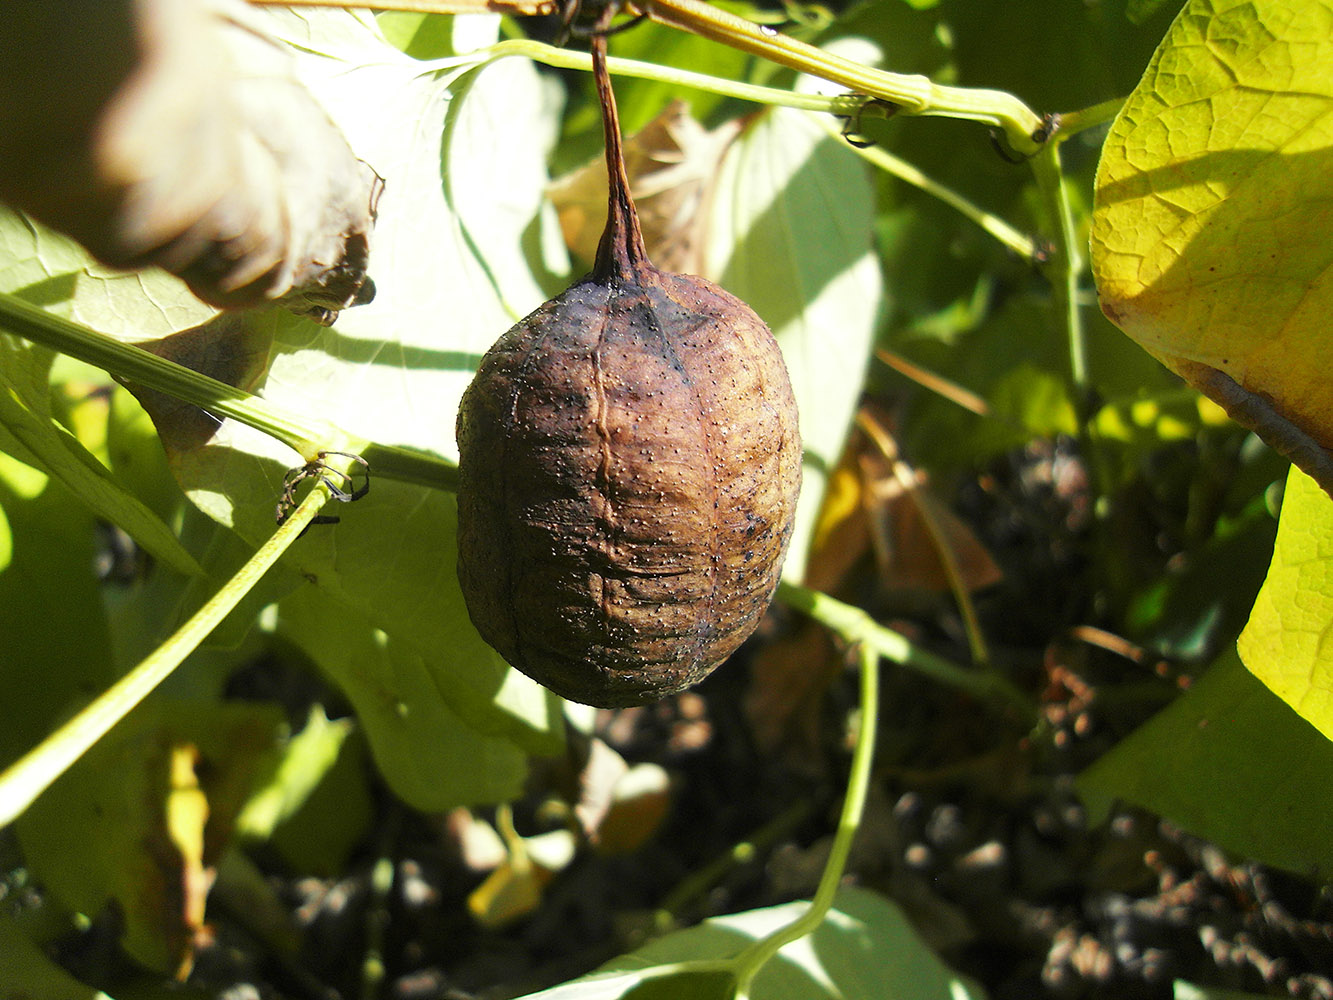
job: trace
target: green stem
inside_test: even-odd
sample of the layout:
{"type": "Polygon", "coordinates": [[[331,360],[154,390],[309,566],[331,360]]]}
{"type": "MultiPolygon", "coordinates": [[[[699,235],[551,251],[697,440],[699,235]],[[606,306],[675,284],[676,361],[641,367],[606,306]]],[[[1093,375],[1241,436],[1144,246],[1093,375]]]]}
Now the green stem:
{"type": "Polygon", "coordinates": [[[749,946],[736,957],[736,1000],[747,998],[755,977],[765,964],[787,944],[815,931],[822,923],[832,905],[843,875],[855,835],[859,828],[868,791],[875,746],[878,717],[878,653],[865,645],[860,650],[860,718],[844,804],[828,859],[812,902],[808,910],[790,924],[749,946]]]}
{"type": "Polygon", "coordinates": [[[661,901],[654,914],[654,931],[664,933],[676,927],[679,915],[688,905],[704,897],[738,866],[751,863],[765,851],[774,847],[810,816],[813,802],[807,798],[802,798],[744,840],[683,880],[661,901]]]}
{"type": "Polygon", "coordinates": [[[1113,119],[1125,102],[1125,98],[1119,97],[1105,101],[1093,106],[1072,112],[1063,113],[1058,116],[1057,130],[1052,137],[1058,141],[1063,141],[1087,129],[1095,127],[1113,119]]]}
{"type": "Polygon", "coordinates": [[[376,476],[452,491],[458,486],[456,466],[437,457],[399,447],[376,444],[353,435],[325,421],[313,420],[282,408],[252,394],[38,308],[13,295],[0,293],[0,325],[20,336],[96,366],[118,378],[189,402],[216,416],[230,418],[273,436],[296,451],[305,462],[314,459],[322,450],[361,454],[376,476]]]}
{"type": "Polygon", "coordinates": [[[1038,189],[1051,225],[1054,242],[1053,252],[1047,264],[1057,308],[1063,317],[1070,362],[1070,375],[1081,422],[1087,419],[1089,380],[1086,337],[1078,300],[1078,288],[1085,261],[1077,242],[1075,218],[1060,164],[1060,143],[1052,142],[1031,160],[1038,189]]]}
{"type": "Polygon", "coordinates": [[[330,497],[326,486],[318,482],[289,518],[209,601],[156,650],[97,698],[0,775],[0,828],[13,821],[49,786],[151,692],[187,657],[239,603],[309,524],[330,497]]]}
{"type": "Polygon", "coordinates": [[[899,633],[881,625],[860,608],[847,604],[818,591],[784,581],[778,588],[778,598],[788,605],[810,616],[837,633],[849,643],[857,643],[890,661],[983,699],[999,697],[1024,713],[1026,717],[1036,719],[1036,708],[1026,696],[999,674],[965,669],[916,645],[899,633]]]}
{"type": "MultiPolygon", "coordinates": [[[[608,71],[618,76],[649,79],[760,104],[775,105],[831,114],[852,114],[864,104],[864,98],[847,94],[832,96],[797,93],[787,90],[743,83],[692,71],[621,57],[607,56],[608,71]]],[[[519,55],[555,68],[591,70],[591,60],[588,53],[556,47],[530,39],[510,39],[466,55],[465,60],[475,59],[479,64],[519,55]]],[[[459,65],[458,57],[439,61],[442,67],[455,68],[459,65]]]]}
{"type": "Polygon", "coordinates": [[[352,449],[351,442],[331,425],[312,421],[269,404],[248,393],[139,348],[94,331],[46,311],[10,294],[0,294],[0,323],[18,335],[108,371],[118,378],[154,389],[196,405],[219,417],[229,417],[270,434],[309,460],[322,448],[352,449]]]}
{"type": "Polygon", "coordinates": [[[1003,129],[1012,147],[1021,154],[1033,153],[1042,146],[1047,131],[1044,121],[1015,96],[1003,91],[938,85],[925,76],[884,72],[832,54],[808,44],[764,28],[702,0],[637,0],[636,6],[657,21],[717,41],[802,72],[845,86],[851,91],[894,104],[901,113],[959,118],[981,122],[1003,129]]]}

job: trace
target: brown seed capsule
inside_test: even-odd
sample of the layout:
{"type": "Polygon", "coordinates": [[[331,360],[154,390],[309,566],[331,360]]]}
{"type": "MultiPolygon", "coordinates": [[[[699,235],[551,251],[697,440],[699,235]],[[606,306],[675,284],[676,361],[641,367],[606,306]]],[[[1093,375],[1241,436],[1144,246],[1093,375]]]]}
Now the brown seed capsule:
{"type": "Polygon", "coordinates": [[[459,409],[459,577],[472,622],[504,659],[565,698],[606,708],[649,702],[694,684],[727,658],[756,627],[776,587],[792,526],[800,482],[801,451],[795,401],[780,351],[769,329],[746,304],[703,278],[660,272],[647,258],[625,175],[618,122],[605,64],[605,39],[593,39],[594,71],[604,114],[610,191],[608,220],[592,273],[526,317],[490,347],[459,409]]]}

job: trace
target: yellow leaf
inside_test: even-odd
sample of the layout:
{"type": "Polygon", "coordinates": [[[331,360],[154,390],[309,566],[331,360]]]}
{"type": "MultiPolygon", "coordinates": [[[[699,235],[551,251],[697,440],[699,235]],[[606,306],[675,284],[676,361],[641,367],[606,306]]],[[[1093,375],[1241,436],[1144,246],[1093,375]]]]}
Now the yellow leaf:
{"type": "Polygon", "coordinates": [[[1245,664],[1263,683],[1328,738],[1333,740],[1333,502],[1309,476],[1294,468],[1288,478],[1272,564],[1237,647],[1245,664]]]}
{"type": "Polygon", "coordinates": [[[1333,230],[1333,5],[1327,0],[1189,0],[1111,128],[1099,166],[1091,242],[1093,267],[1103,310],[1126,333],[1319,479],[1327,490],[1333,482],[1333,382],[1327,378],[1326,359],[1333,355],[1333,243],[1327,235],[1333,230]]]}

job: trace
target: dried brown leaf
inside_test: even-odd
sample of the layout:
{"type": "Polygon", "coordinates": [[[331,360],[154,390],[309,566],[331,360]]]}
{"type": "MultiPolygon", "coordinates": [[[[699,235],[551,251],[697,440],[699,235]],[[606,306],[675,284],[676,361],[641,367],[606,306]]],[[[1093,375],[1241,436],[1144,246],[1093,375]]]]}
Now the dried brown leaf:
{"type": "MultiPolygon", "coordinates": [[[[710,132],[691,117],[687,103],[674,100],[662,113],[634,136],[624,140],[625,163],[649,255],[664,270],[686,273],[702,273],[703,230],[708,216],[707,208],[722,155],[740,131],[741,122],[730,122],[710,132]]],[[[593,261],[606,219],[607,197],[607,172],[601,157],[552,183],[547,190],[557,209],[566,243],[575,255],[587,261],[593,261]]]]}
{"type": "Polygon", "coordinates": [[[294,74],[290,51],[270,38],[240,0],[124,0],[93,5],[53,0],[14,9],[0,23],[0,49],[11,54],[0,80],[0,198],[81,242],[99,260],[114,267],[160,266],[182,277],[202,300],[226,309],[276,301],[321,319],[374,293],[365,272],[380,180],[351,150],[342,134],[294,74]]]}

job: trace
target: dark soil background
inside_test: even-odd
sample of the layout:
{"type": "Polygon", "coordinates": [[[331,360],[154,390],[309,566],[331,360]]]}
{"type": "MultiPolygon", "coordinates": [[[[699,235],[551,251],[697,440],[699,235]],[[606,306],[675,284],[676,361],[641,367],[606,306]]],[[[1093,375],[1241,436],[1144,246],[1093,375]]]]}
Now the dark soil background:
{"type": "MultiPolygon", "coordinates": [[[[1064,445],[1039,445],[1011,457],[957,490],[954,503],[1004,572],[1003,580],[977,594],[978,611],[996,663],[1041,705],[1037,727],[886,662],[882,667],[881,725],[873,786],[847,877],[900,903],[926,941],[954,967],[981,982],[994,1000],[1170,999],[1175,979],[1265,995],[1333,999],[1333,889],[1232,856],[1156,817],[1127,807],[1091,827],[1072,783],[1080,771],[1189,685],[1189,669],[1151,656],[1107,632],[1071,624],[1092,611],[1077,474],[1063,491],[1053,468],[1076,459],[1064,445]]],[[[857,687],[850,659],[822,631],[777,605],[757,637],[699,689],[650,707],[599,713],[595,737],[630,762],[655,762],[671,777],[663,812],[631,815],[633,850],[615,855],[588,845],[546,885],[536,908],[501,929],[485,929],[468,913],[467,898],[487,874],[464,861],[459,816],[423,816],[398,804],[368,770],[378,800],[370,832],[339,879],[304,878],[262,853],[253,858],[299,932],[291,948],[279,948],[234,890],[221,885],[208,904],[212,938],[201,950],[185,993],[229,999],[382,997],[398,1000],[498,1000],[566,981],[642,943],[667,912],[676,924],[810,896],[817,882],[841,801],[857,687]],[[813,688],[796,701],[773,696],[774,687],[789,683],[792,662],[813,688]],[[745,861],[733,855],[738,844],[754,845],[745,861]]],[[[862,560],[844,582],[878,616],[960,663],[968,657],[950,601],[886,591],[871,560],[862,560]]],[[[549,804],[573,793],[592,744],[584,737],[564,761],[536,762],[529,799],[514,806],[514,826],[525,835],[562,825],[549,804]]],[[[143,977],[115,952],[115,914],[106,914],[64,946],[60,958],[87,982],[120,984],[119,1000],[143,977]]],[[[332,694],[307,674],[267,662],[235,680],[234,695],[285,700],[295,719],[332,694]]]]}

